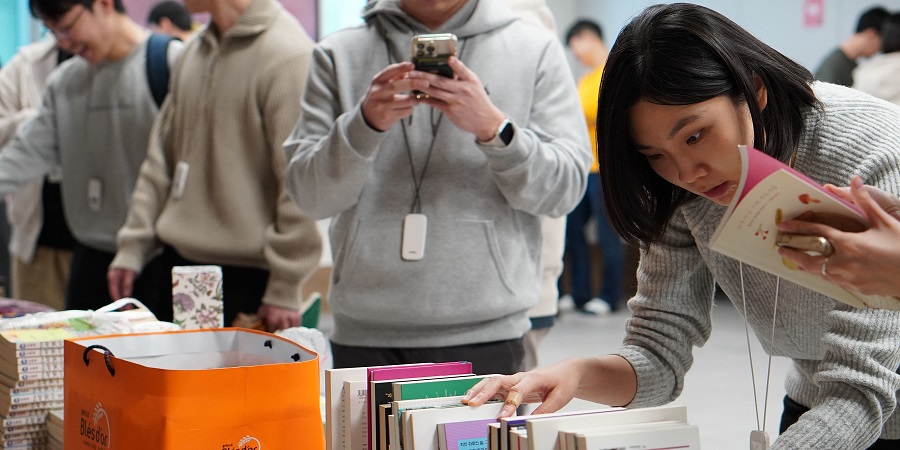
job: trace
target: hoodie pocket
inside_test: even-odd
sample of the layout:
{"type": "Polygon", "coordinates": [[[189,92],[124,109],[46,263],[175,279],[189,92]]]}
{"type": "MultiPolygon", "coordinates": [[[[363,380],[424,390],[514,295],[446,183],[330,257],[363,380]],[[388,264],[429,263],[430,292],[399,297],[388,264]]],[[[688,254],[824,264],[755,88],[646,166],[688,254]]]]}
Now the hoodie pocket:
{"type": "MultiPolygon", "coordinates": [[[[438,299],[453,296],[463,303],[504,312],[510,306],[501,304],[516,292],[512,283],[498,234],[493,222],[482,220],[444,220],[430,219],[427,228],[424,258],[418,261],[405,261],[400,256],[402,224],[398,221],[376,223],[361,221],[355,229],[351,230],[345,260],[340,263],[335,285],[348,296],[361,296],[373,290],[385,295],[424,299],[438,299]]],[[[455,307],[463,306],[457,302],[455,307]]]]}

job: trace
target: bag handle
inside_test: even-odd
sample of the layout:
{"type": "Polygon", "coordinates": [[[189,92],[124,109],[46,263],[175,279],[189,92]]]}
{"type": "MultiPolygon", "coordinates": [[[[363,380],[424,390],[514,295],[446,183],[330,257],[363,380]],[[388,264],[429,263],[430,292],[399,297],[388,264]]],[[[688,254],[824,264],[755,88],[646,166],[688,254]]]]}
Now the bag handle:
{"type": "Polygon", "coordinates": [[[111,376],[115,376],[115,370],[111,363],[110,357],[115,355],[106,347],[101,345],[89,345],[84,351],[83,355],[83,359],[85,366],[89,366],[88,354],[91,350],[96,349],[104,351],[104,357],[106,366],[111,376]]]}

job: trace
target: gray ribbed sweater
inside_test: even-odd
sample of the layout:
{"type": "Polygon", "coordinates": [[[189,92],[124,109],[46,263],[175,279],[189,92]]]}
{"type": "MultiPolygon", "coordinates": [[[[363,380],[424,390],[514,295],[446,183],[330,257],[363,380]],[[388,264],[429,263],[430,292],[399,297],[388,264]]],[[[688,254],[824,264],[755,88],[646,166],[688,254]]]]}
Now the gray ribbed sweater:
{"type": "MultiPolygon", "coordinates": [[[[893,415],[900,378],[896,371],[900,362],[900,313],[853,309],[824,296],[781,280],[775,337],[770,340],[776,277],[744,264],[748,321],[765,349],[774,355],[789,357],[793,363],[785,381],[787,396],[812,409],[774,443],[771,449],[864,449],[879,437],[900,440],[900,417],[893,415]]],[[[700,198],[677,210],[663,239],[642,252],[638,276],[639,290],[629,304],[634,316],[628,320],[626,340],[620,352],[637,371],[638,391],[631,407],[657,405],[673,401],[682,391],[685,372],[691,367],[693,346],[702,346],[710,336],[714,279],[741,312],[743,308],[739,262],[710,250],[707,244],[726,208],[700,198]]],[[[900,196],[900,108],[840,86],[816,82],[814,89],[825,108],[807,112],[795,167],[820,183],[846,185],[853,174],[859,174],[865,182],[900,196]]]]}

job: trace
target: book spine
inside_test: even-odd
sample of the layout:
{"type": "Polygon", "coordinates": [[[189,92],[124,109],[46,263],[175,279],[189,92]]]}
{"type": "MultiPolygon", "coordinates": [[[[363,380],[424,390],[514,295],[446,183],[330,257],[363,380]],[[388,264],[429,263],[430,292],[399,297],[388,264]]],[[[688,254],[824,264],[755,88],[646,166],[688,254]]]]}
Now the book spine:
{"type": "Polygon", "coordinates": [[[10,426],[0,426],[0,434],[4,434],[25,433],[29,432],[42,431],[45,429],[45,426],[41,424],[30,424],[32,425],[10,426]]]}
{"type": "Polygon", "coordinates": [[[49,372],[53,373],[58,372],[64,372],[64,365],[61,363],[51,363],[47,364],[41,363],[36,363],[32,364],[19,365],[15,368],[18,374],[24,374],[42,372],[49,372]]]}
{"type": "Polygon", "coordinates": [[[62,379],[64,376],[64,371],[61,370],[57,371],[46,371],[36,372],[20,373],[12,377],[20,381],[42,380],[57,379],[62,379]]]}
{"type": "Polygon", "coordinates": [[[43,341],[21,342],[13,342],[14,349],[17,351],[23,350],[42,349],[48,349],[63,348],[63,340],[52,340],[50,341],[43,341]]]}
{"type": "Polygon", "coordinates": [[[18,357],[10,362],[20,366],[25,365],[40,365],[55,364],[62,365],[64,362],[64,355],[60,354],[61,355],[39,355],[24,357],[18,357]]]}
{"type": "Polygon", "coordinates": [[[36,393],[11,396],[10,399],[10,403],[14,405],[31,403],[58,402],[63,401],[64,395],[64,391],[58,391],[56,392],[36,393]]]}
{"type": "Polygon", "coordinates": [[[54,379],[19,380],[7,384],[6,382],[1,383],[11,389],[63,389],[64,385],[64,382],[62,378],[56,378],[54,379]]]}
{"type": "Polygon", "coordinates": [[[13,417],[12,416],[1,419],[0,424],[5,427],[15,427],[33,425],[38,425],[46,423],[46,418],[45,414],[34,413],[29,411],[31,415],[24,415],[13,417]]]}
{"type": "Polygon", "coordinates": [[[31,387],[11,388],[6,388],[0,387],[0,395],[8,394],[11,397],[25,395],[42,394],[55,393],[59,392],[60,393],[64,392],[64,388],[62,384],[58,386],[31,387]]]}
{"type": "MultiPolygon", "coordinates": [[[[16,351],[13,359],[43,357],[64,357],[64,348],[60,347],[48,347],[46,348],[26,349],[18,350],[16,351]]],[[[6,359],[4,354],[3,359],[6,359]]]]}
{"type": "Polygon", "coordinates": [[[64,401],[52,401],[50,402],[29,403],[19,404],[13,404],[9,405],[8,412],[28,411],[41,410],[46,410],[60,408],[64,407],[64,401]]]}
{"type": "Polygon", "coordinates": [[[46,436],[46,430],[41,430],[37,431],[15,433],[11,433],[5,434],[0,435],[0,439],[5,441],[9,440],[26,439],[32,439],[44,437],[46,436]]]}
{"type": "Polygon", "coordinates": [[[46,442],[46,436],[41,437],[32,438],[24,439],[18,439],[0,440],[0,446],[5,448],[9,447],[24,446],[36,444],[42,444],[46,442]]]}

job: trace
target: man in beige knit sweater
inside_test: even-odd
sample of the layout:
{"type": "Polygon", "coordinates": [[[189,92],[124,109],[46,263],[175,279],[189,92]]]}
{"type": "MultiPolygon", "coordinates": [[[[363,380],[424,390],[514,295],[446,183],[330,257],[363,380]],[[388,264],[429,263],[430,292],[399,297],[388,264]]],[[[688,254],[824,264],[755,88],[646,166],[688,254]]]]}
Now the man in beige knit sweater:
{"type": "MultiPolygon", "coordinates": [[[[300,114],[300,97],[314,43],[276,0],[186,0],[186,6],[192,13],[210,12],[212,23],[187,45],[171,79],[169,96],[154,126],[147,158],[141,169],[126,223],[118,234],[118,251],[109,273],[109,288],[114,299],[129,295],[133,277],[161,245],[166,265],[214,264],[222,266],[226,325],[230,325],[238,312],[259,315],[270,331],[299,325],[300,284],[317,266],[321,251],[321,239],[313,220],[300,211],[283,190],[285,163],[281,146],[300,114]]],[[[171,287],[162,283],[160,295],[171,294],[171,287]]]]}

